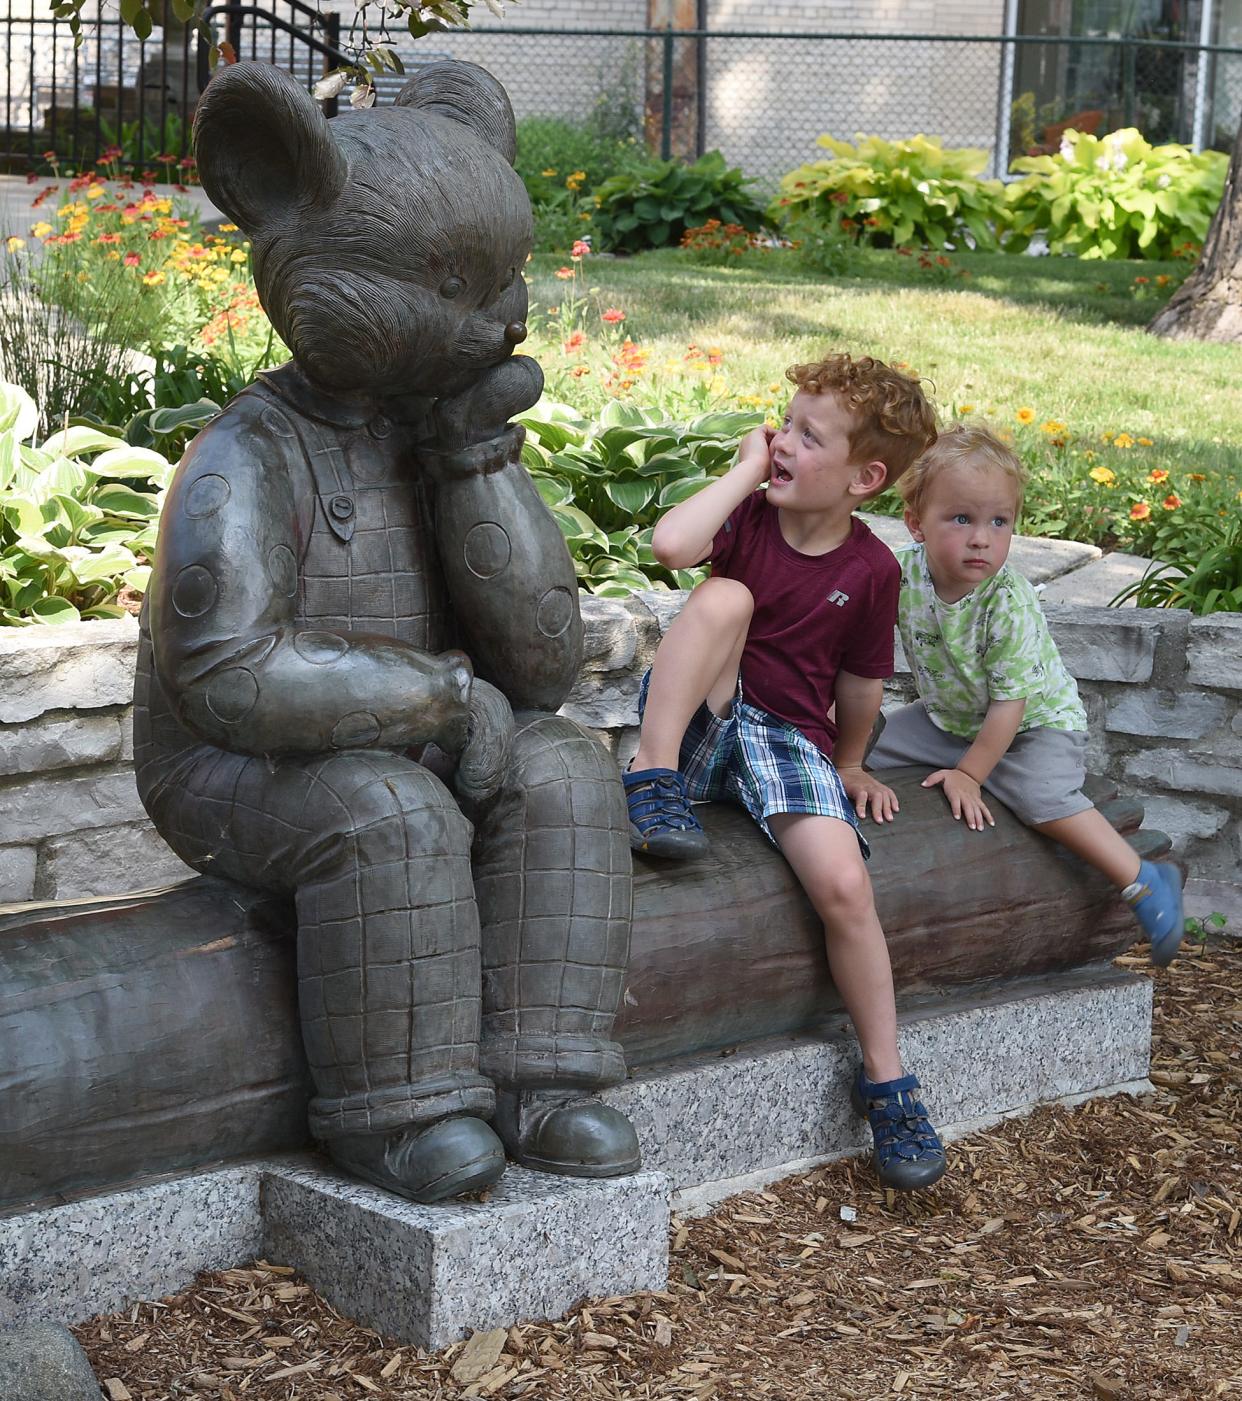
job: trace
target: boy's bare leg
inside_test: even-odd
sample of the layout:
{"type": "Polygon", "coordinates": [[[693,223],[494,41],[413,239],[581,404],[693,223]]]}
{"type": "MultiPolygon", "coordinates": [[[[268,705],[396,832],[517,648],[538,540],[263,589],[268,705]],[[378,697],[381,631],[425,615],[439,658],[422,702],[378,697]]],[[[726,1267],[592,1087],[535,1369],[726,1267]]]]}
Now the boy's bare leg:
{"type": "Polygon", "coordinates": [[[677,770],[683,736],[692,716],[705,699],[716,715],[725,713],[736,692],[738,671],[753,611],[753,599],[746,586],[728,578],[709,578],[695,588],[661,642],[652,666],[638,749],[630,765],[633,772],[655,768],[677,770]]]}
{"type": "Polygon", "coordinates": [[[874,1082],[894,1081],[903,1074],[898,1046],[894,987],[886,942],[875,907],[872,888],[853,827],[839,818],[808,814],[777,814],[769,817],[769,827],[824,924],[829,968],[860,1042],[866,1078],[874,1082]]]}
{"type": "Polygon", "coordinates": [[[1097,809],[1092,808],[1068,817],[1036,825],[1033,829],[1056,841],[1099,870],[1121,890],[1138,879],[1140,859],[1137,853],[1097,809]]]}

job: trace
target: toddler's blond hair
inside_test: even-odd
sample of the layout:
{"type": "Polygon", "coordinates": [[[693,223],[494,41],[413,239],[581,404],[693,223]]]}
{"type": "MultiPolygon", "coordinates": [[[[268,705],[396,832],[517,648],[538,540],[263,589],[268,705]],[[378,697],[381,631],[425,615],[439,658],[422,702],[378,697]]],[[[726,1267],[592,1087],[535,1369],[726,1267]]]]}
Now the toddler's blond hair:
{"type": "Polygon", "coordinates": [[[922,514],[928,492],[937,475],[950,467],[965,466],[984,471],[997,471],[1012,479],[1017,492],[1016,512],[1020,512],[1028,473],[1015,453],[987,424],[955,423],[943,431],[900,479],[897,490],[908,510],[917,517],[922,514]]]}

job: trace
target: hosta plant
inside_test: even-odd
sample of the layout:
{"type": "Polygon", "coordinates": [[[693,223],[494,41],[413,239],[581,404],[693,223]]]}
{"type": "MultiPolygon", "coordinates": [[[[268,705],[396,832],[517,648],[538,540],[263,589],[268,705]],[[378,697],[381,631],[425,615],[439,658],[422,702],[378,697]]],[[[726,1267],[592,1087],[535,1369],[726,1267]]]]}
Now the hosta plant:
{"type": "Polygon", "coordinates": [[[658,414],[615,400],[605,405],[596,421],[585,420],[568,406],[544,401],[519,419],[528,431],[522,458],[566,537],[581,584],[596,594],[619,597],[648,587],[690,587],[702,577],[701,570],[669,570],[658,564],[650,548],[652,527],[663,512],[694,494],[732,463],[739,438],[763,421],[761,413],[732,411],[704,414],[684,424],[671,423],[658,414]]]}
{"type": "Polygon", "coordinates": [[[35,444],[38,410],[30,396],[18,386],[0,383],[0,625],[51,624],[124,615],[117,598],[123,588],[133,597],[144,593],[154,551],[162,494],[173,472],[168,460],[155,450],[131,445],[115,432],[85,424],[72,425],[35,444]]]}
{"type": "Polygon", "coordinates": [[[949,242],[959,247],[967,238],[977,248],[990,251],[997,246],[996,226],[1005,211],[1002,182],[981,177],[990,157],[986,151],[970,148],[943,148],[939,140],[921,135],[892,143],[875,136],[858,136],[856,145],[823,134],[816,142],[830,153],[828,158],[803,165],[784,176],[771,215],[784,224],[839,226],[859,241],[876,247],[927,246],[942,250],[949,242]]]}
{"type": "Polygon", "coordinates": [[[1075,255],[1085,259],[1170,259],[1183,255],[1187,245],[1201,245],[1222,195],[1229,157],[1218,151],[1193,152],[1188,146],[1174,144],[1152,147],[1135,128],[1124,128],[1100,137],[1072,130],[1065,131],[1057,154],[1017,158],[1010,168],[1026,177],[1006,187],[1008,233],[1004,236],[1006,251],[1022,252],[1037,233],[1045,236],[1050,252],[1075,255]]]}
{"type": "Polygon", "coordinates": [[[752,183],[736,168],[728,168],[720,151],[710,151],[690,165],[674,160],[651,162],[636,169],[617,174],[594,189],[595,225],[602,249],[633,254],[649,248],[679,245],[688,229],[705,224],[710,218],[755,232],[765,225],[764,210],[751,191],[752,183]]]}

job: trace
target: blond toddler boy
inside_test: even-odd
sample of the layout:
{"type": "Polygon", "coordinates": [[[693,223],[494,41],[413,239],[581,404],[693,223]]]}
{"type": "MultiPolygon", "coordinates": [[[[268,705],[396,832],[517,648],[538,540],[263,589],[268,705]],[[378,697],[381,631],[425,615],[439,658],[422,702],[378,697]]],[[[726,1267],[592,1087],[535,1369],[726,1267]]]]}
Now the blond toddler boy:
{"type": "Polygon", "coordinates": [[[957,424],[944,432],[905,475],[898,486],[913,543],[898,552],[902,572],[898,624],[920,699],[890,715],[868,758],[872,770],[918,764],[935,766],[923,786],[941,786],[954,817],[976,831],[994,822],[981,790],[997,796],[1023,822],[1056,841],[1101,871],[1119,888],[1151,942],[1152,962],[1166,966],[1176,955],[1184,929],[1180,879],[1173,865],[1144,861],[1083,794],[1086,717],[1076,686],[1053,643],[1034,588],[1006,561],[1023,497],[1025,471],[1013,451],[986,427],[957,424]]]}

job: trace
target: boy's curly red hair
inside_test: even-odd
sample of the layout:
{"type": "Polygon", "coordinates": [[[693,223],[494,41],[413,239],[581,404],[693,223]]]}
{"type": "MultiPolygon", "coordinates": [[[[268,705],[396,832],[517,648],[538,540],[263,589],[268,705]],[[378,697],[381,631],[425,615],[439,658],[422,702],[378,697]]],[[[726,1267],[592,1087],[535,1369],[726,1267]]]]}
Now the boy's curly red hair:
{"type": "Polygon", "coordinates": [[[793,365],[786,372],[786,377],[799,389],[812,394],[832,393],[838,395],[855,419],[849,437],[851,460],[860,463],[875,460],[883,462],[888,469],[885,487],[892,486],[912,464],[936,439],[935,415],[916,378],[903,373],[872,357],[853,358],[849,353],[837,353],[813,363],[793,365]]]}

